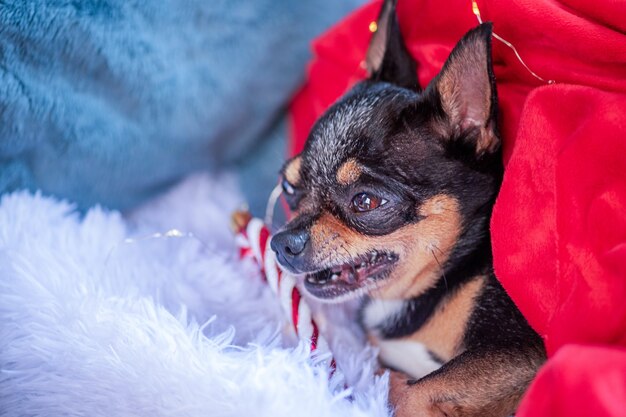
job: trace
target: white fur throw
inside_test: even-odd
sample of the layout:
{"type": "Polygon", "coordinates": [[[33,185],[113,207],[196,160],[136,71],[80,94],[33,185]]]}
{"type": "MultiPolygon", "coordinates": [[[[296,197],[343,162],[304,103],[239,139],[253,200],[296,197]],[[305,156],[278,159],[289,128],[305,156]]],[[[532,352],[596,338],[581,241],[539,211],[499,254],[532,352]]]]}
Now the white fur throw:
{"type": "Polygon", "coordinates": [[[4,196],[0,203],[0,416],[292,416],[388,416],[389,412],[386,401],[387,379],[372,377],[372,361],[355,356],[343,364],[355,375],[346,390],[340,371],[328,381],[328,369],[303,346],[286,347],[279,335],[281,313],[278,304],[259,278],[254,266],[239,262],[228,226],[228,214],[239,202],[231,180],[223,177],[216,179],[193,177],[165,196],[126,217],[94,208],[81,218],[70,204],[22,192],[4,196]],[[144,236],[174,228],[195,234],[196,238],[148,238],[144,236]],[[122,243],[132,237],[135,243],[122,243]]]}

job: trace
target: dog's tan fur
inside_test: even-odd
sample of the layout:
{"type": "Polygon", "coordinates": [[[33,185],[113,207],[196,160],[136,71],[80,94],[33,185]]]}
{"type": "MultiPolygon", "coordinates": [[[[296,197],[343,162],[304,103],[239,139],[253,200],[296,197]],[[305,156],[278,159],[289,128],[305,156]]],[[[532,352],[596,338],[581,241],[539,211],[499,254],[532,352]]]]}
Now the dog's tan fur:
{"type": "Polygon", "coordinates": [[[283,174],[286,180],[291,184],[296,186],[300,181],[301,157],[299,156],[291,160],[286,166],[284,170],[283,174]]]}
{"type": "Polygon", "coordinates": [[[329,213],[323,214],[313,225],[310,230],[312,249],[312,260],[321,268],[350,260],[374,250],[385,250],[397,253],[401,259],[392,274],[372,295],[377,298],[388,299],[407,299],[417,296],[432,286],[440,276],[441,266],[447,259],[453,246],[458,239],[461,230],[460,217],[458,210],[458,203],[454,198],[444,195],[437,195],[428,200],[418,208],[419,214],[425,218],[418,223],[407,225],[388,235],[375,237],[362,235],[351,229],[329,213]]]}
{"type": "Polygon", "coordinates": [[[448,297],[435,311],[425,324],[417,331],[408,337],[398,340],[403,340],[420,343],[425,346],[439,358],[447,362],[462,352],[463,348],[463,339],[468,321],[475,305],[475,300],[484,285],[484,277],[480,276],[465,284],[448,297]]]}
{"type": "Polygon", "coordinates": [[[359,163],[353,157],[341,165],[337,172],[336,178],[338,183],[345,186],[350,185],[356,182],[359,178],[362,172],[362,169],[359,163]]]}

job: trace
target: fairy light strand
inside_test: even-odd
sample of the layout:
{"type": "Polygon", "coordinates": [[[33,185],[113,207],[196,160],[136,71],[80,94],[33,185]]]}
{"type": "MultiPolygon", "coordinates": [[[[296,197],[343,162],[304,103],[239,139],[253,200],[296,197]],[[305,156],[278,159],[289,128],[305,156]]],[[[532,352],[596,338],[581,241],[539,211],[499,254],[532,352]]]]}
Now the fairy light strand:
{"type": "Polygon", "coordinates": [[[200,244],[203,248],[207,247],[206,243],[191,232],[183,232],[177,229],[171,229],[164,232],[157,232],[146,235],[130,238],[126,238],[111,247],[104,260],[101,275],[102,276],[108,271],[110,260],[114,253],[123,245],[134,245],[140,242],[147,241],[147,240],[178,239],[188,238],[194,240],[200,244]]]}
{"type": "MultiPolygon", "coordinates": [[[[519,61],[530,74],[539,80],[549,85],[557,83],[555,82],[557,81],[550,79],[547,80],[537,74],[526,64],[513,44],[500,36],[496,32],[492,32],[493,37],[501,42],[512,50],[519,61]]],[[[480,25],[483,23],[481,16],[480,10],[476,1],[477,0],[472,0],[472,11],[480,25]]]]}
{"type": "MultiPolygon", "coordinates": [[[[119,248],[124,245],[132,245],[149,240],[158,240],[177,239],[188,238],[197,241],[203,248],[207,248],[206,243],[191,232],[184,232],[175,228],[162,232],[157,232],[141,236],[129,238],[126,238],[112,246],[108,252],[104,260],[102,274],[106,273],[109,265],[110,259],[119,248]]],[[[271,228],[273,221],[275,206],[282,193],[282,188],[279,182],[273,189],[268,198],[265,216],[265,223],[269,229],[271,228]]],[[[247,206],[243,209],[247,211],[247,206]]]]}
{"type": "MultiPolygon", "coordinates": [[[[492,35],[496,39],[512,50],[518,60],[523,66],[532,76],[541,81],[549,85],[555,84],[557,81],[550,79],[547,80],[542,77],[533,71],[524,61],[514,45],[510,42],[498,35],[497,33],[493,32],[492,35]]],[[[472,11],[480,25],[483,23],[479,7],[476,0],[472,0],[472,11]]],[[[377,21],[370,21],[368,28],[371,33],[375,33],[378,29],[377,21]]],[[[364,60],[360,62],[360,67],[363,69],[367,68],[364,60]]]]}
{"type": "MultiPolygon", "coordinates": [[[[126,238],[112,246],[108,252],[104,260],[104,266],[103,275],[106,271],[112,256],[122,245],[132,245],[149,240],[160,240],[188,238],[197,241],[203,248],[207,247],[206,243],[191,232],[184,232],[175,228],[162,232],[157,232],[141,236],[129,238],[126,238]]],[[[282,188],[279,182],[274,188],[268,198],[265,216],[265,223],[270,229],[273,221],[275,206],[282,192],[282,188]]]]}

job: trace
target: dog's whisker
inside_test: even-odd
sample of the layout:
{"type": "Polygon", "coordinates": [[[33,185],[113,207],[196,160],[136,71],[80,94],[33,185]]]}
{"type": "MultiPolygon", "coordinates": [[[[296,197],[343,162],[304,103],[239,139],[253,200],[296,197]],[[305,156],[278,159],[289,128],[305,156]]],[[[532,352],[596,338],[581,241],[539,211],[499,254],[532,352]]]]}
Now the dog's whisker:
{"type": "MultiPolygon", "coordinates": [[[[446,293],[449,289],[447,278],[445,274],[445,271],[438,259],[433,250],[431,248],[431,254],[432,254],[440,269],[442,273],[442,278],[446,287],[446,293]]],[[[434,247],[440,251],[442,251],[436,246],[434,247]]]]}
{"type": "Polygon", "coordinates": [[[441,255],[445,255],[444,251],[437,246],[438,245],[432,245],[434,246],[434,250],[435,248],[441,255]]]}

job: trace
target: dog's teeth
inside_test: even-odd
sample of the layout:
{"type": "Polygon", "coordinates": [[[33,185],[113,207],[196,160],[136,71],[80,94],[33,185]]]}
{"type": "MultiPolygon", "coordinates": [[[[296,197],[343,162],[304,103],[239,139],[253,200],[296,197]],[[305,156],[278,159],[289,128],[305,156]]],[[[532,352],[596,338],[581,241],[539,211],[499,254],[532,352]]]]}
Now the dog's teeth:
{"type": "Polygon", "coordinates": [[[315,283],[317,282],[313,276],[307,276],[307,281],[310,283],[315,283]]]}
{"type": "Polygon", "coordinates": [[[340,276],[340,274],[338,273],[333,273],[331,276],[331,280],[334,281],[338,280],[340,276]]]}
{"type": "Polygon", "coordinates": [[[378,255],[374,252],[372,252],[369,257],[370,263],[372,263],[376,262],[377,256],[378,255]]]}
{"type": "Polygon", "coordinates": [[[388,261],[392,261],[393,260],[393,256],[390,254],[389,253],[386,257],[388,261]]]}
{"type": "Polygon", "coordinates": [[[365,261],[360,264],[360,268],[364,268],[368,265],[367,264],[365,261]]]}

